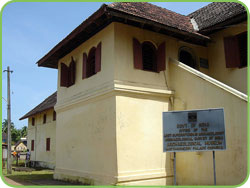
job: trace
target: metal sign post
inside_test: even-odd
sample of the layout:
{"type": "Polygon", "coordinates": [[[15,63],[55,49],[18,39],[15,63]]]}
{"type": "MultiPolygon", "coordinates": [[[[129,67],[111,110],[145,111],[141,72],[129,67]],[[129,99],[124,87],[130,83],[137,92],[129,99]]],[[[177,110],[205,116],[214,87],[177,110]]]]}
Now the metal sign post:
{"type": "Polygon", "coordinates": [[[176,185],[176,152],[174,152],[174,185],[176,185]]]}
{"type": "Polygon", "coordinates": [[[226,139],[224,119],[224,110],[225,109],[221,108],[216,109],[209,109],[197,110],[181,111],[163,112],[163,152],[174,152],[174,185],[177,185],[176,178],[176,152],[190,152],[213,151],[213,159],[214,181],[214,185],[216,185],[216,180],[215,151],[222,150],[226,150],[226,139]]]}
{"type": "Polygon", "coordinates": [[[213,151],[213,163],[214,177],[214,185],[216,185],[216,172],[215,159],[215,151],[213,151]]]}

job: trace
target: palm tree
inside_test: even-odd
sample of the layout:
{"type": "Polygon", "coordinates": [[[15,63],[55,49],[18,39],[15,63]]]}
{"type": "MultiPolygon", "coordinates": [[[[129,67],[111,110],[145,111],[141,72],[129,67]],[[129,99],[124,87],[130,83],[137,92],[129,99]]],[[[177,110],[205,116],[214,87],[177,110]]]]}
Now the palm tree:
{"type": "MultiPolygon", "coordinates": [[[[9,120],[5,119],[4,120],[2,123],[2,132],[8,133],[7,132],[8,126],[8,121],[9,120]]],[[[14,124],[15,123],[11,122],[11,130],[15,129],[14,128],[14,124]]]]}

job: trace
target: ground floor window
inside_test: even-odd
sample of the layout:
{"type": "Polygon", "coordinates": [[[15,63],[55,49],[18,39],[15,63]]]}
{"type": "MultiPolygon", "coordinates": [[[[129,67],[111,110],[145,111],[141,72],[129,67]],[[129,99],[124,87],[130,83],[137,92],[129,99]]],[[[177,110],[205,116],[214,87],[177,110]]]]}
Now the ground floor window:
{"type": "Polygon", "coordinates": [[[50,138],[47,138],[46,141],[46,151],[50,151],[50,138]]]}

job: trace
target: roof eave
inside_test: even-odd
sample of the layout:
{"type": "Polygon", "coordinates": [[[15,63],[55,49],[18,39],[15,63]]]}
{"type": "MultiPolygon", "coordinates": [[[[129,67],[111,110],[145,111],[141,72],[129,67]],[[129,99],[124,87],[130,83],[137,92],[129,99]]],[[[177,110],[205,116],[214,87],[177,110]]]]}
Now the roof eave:
{"type": "Polygon", "coordinates": [[[50,109],[54,109],[54,107],[49,107],[42,110],[43,110],[35,113],[28,114],[29,112],[27,113],[26,115],[23,116],[23,117],[20,118],[19,120],[22,120],[30,117],[40,113],[39,114],[50,109]],[[27,114],[28,114],[28,115],[27,114]]]}
{"type": "Polygon", "coordinates": [[[56,68],[57,70],[57,63],[54,62],[57,61],[57,58],[49,61],[49,57],[50,58],[53,56],[58,56],[58,50],[65,48],[66,45],[76,37],[96,20],[98,18],[104,14],[107,6],[106,4],[103,4],[98,10],[83,22],[68,35],[53,48],[43,57],[36,63],[39,67],[41,66],[51,68],[56,68]]]}
{"type": "Polygon", "coordinates": [[[232,25],[240,23],[244,21],[247,21],[247,12],[243,12],[245,13],[239,14],[231,18],[219,23],[206,28],[204,28],[199,31],[200,33],[205,35],[209,35],[216,32],[221,30],[224,29],[229,26],[232,25]]]}
{"type": "Polygon", "coordinates": [[[92,36],[112,22],[119,22],[124,23],[130,25],[134,25],[127,23],[128,19],[132,24],[132,22],[138,24],[136,27],[138,27],[167,35],[177,38],[187,42],[196,44],[204,46],[210,41],[210,38],[199,33],[193,33],[182,30],[172,27],[150,20],[132,15],[123,12],[109,7],[104,3],[99,9],[86,20],[82,23],[75,29],[65,38],[60,42],[42,58],[37,62],[38,66],[58,69],[58,60],[68,54],[82,43],[87,40],[92,36]],[[89,34],[83,34],[87,29],[92,29],[89,34]],[[98,23],[95,28],[91,25],[98,23]]]}

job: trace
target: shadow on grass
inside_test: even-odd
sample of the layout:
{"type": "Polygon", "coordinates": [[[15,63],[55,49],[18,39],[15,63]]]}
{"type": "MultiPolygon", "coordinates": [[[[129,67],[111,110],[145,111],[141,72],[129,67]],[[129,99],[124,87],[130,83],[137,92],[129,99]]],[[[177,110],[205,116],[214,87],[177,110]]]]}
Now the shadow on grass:
{"type": "Polygon", "coordinates": [[[79,183],[74,183],[62,181],[54,180],[53,178],[53,174],[28,174],[26,175],[17,175],[5,176],[12,180],[18,183],[23,184],[25,183],[27,185],[83,185],[79,183]]]}

